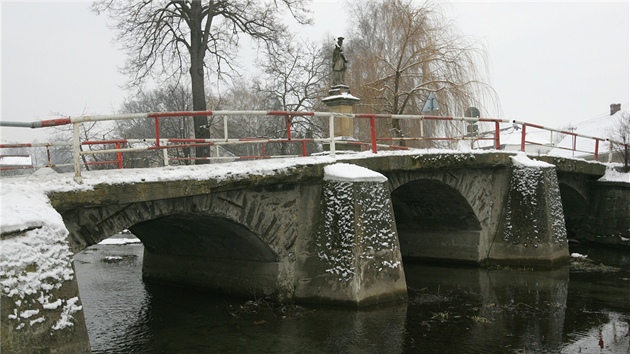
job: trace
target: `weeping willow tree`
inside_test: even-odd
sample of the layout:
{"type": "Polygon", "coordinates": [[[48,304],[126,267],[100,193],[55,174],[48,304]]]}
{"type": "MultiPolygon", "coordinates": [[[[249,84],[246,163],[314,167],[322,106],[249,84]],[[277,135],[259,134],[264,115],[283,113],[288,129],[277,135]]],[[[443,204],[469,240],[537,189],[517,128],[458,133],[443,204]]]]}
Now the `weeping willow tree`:
{"type": "MultiPolygon", "coordinates": [[[[485,52],[482,46],[457,33],[452,25],[446,21],[439,6],[428,2],[420,6],[410,0],[369,0],[355,5],[352,11],[352,29],[346,49],[347,56],[351,59],[351,67],[347,77],[354,94],[362,98],[362,103],[356,108],[362,112],[395,114],[463,115],[465,110],[470,106],[484,107],[484,102],[494,102],[493,90],[484,81],[486,63],[485,52]],[[436,97],[440,110],[432,112],[421,112],[431,92],[436,97]]],[[[418,122],[403,122],[397,118],[379,125],[379,133],[398,139],[408,136],[408,132],[418,129],[418,122]]],[[[424,122],[424,136],[459,133],[462,128],[461,124],[450,123],[424,122]]],[[[419,146],[436,146],[425,142],[419,146]]],[[[405,145],[405,140],[399,140],[400,145],[405,145]]]]}

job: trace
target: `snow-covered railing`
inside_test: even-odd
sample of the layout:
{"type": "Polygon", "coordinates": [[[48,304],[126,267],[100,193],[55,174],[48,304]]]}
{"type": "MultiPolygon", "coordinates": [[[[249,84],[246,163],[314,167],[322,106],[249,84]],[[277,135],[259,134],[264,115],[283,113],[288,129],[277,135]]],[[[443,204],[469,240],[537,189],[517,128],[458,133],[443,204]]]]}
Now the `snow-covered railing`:
{"type": "MultiPolygon", "coordinates": [[[[163,164],[168,165],[169,161],[196,160],[214,160],[288,157],[266,155],[265,144],[274,143],[288,143],[301,144],[301,156],[307,156],[307,143],[326,143],[331,156],[336,155],[336,145],[342,144],[358,146],[361,150],[371,150],[374,154],[380,149],[409,149],[404,141],[477,141],[486,140],[491,142],[490,148],[501,150],[501,125],[519,126],[521,130],[520,150],[525,151],[526,144],[535,145],[541,143],[527,140],[527,133],[531,128],[548,131],[552,142],[554,133],[589,139],[593,140],[593,150],[588,152],[598,158],[600,143],[609,140],[605,138],[588,136],[520,121],[501,119],[419,115],[362,114],[348,114],[324,112],[276,111],[177,111],[175,112],[159,112],[71,117],[37,121],[29,123],[0,121],[0,126],[39,128],[66,125],[73,125],[73,142],[62,142],[27,144],[0,144],[0,148],[37,147],[46,147],[48,156],[48,166],[52,165],[49,148],[59,146],[71,147],[76,182],[81,182],[81,165],[111,164],[123,169],[123,153],[147,151],[163,151],[163,164]],[[153,119],[155,129],[155,137],[143,139],[127,139],[80,141],[80,125],[84,123],[129,120],[134,119],[153,119]],[[200,117],[214,116],[223,118],[223,137],[205,139],[161,138],[160,118],[200,117]],[[262,138],[258,137],[240,138],[231,138],[229,134],[228,123],[233,116],[245,117],[276,116],[284,118],[286,136],[279,138],[262,138]],[[328,136],[320,138],[295,138],[293,134],[294,130],[291,125],[293,117],[307,117],[328,120],[328,136]],[[369,142],[360,141],[350,137],[336,136],[334,123],[336,118],[354,118],[358,120],[367,120],[369,124],[369,142]],[[400,132],[400,136],[377,137],[377,120],[394,120],[407,121],[419,121],[419,128],[415,131],[400,132]],[[426,121],[441,122],[459,122],[468,123],[468,132],[452,131],[449,136],[437,136],[425,133],[424,125],[426,121]],[[220,156],[218,147],[239,144],[260,144],[261,155],[253,156],[220,156]],[[172,158],[168,156],[167,149],[197,148],[201,146],[217,146],[217,156],[176,157],[172,158]],[[116,159],[105,161],[87,161],[84,156],[97,154],[115,154],[116,159]],[[86,145],[109,145],[114,148],[96,150],[82,151],[81,147],[86,145]],[[475,123],[486,123],[494,127],[485,132],[477,132],[475,123]]],[[[569,150],[579,151],[575,143],[569,150]]]]}

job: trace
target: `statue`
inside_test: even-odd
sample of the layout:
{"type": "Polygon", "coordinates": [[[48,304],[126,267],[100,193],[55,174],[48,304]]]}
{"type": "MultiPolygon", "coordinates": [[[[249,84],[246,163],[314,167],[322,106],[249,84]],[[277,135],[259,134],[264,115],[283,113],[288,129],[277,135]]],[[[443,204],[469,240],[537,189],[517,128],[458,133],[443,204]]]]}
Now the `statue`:
{"type": "Polygon", "coordinates": [[[343,53],[342,45],[344,38],[340,36],[335,44],[335,47],[333,51],[332,70],[332,86],[343,84],[345,80],[346,64],[348,62],[343,53]]]}

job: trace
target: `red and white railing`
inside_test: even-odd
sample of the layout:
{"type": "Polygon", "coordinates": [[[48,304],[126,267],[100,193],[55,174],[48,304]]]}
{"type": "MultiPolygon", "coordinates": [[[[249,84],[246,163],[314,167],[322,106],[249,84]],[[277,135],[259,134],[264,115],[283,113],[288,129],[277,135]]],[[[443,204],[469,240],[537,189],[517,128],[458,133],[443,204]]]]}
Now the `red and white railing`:
{"type": "Polygon", "coordinates": [[[170,161],[192,160],[251,159],[282,157],[287,156],[268,156],[265,152],[265,145],[272,143],[293,143],[301,145],[301,156],[307,156],[307,143],[325,143],[329,145],[329,154],[335,156],[337,144],[356,145],[363,150],[370,150],[375,154],[379,149],[410,149],[405,146],[393,145],[397,142],[408,141],[487,141],[491,142],[490,148],[501,149],[501,125],[517,126],[521,128],[520,150],[525,151],[527,145],[541,145],[552,146],[553,133],[573,136],[573,146],[565,149],[575,152],[592,154],[594,159],[598,160],[601,143],[608,141],[611,145],[610,151],[612,154],[612,144],[622,144],[605,138],[589,136],[519,121],[489,118],[452,117],[420,115],[349,114],[322,112],[270,111],[179,111],[70,117],[38,121],[28,123],[0,121],[0,127],[16,127],[39,128],[67,125],[73,125],[73,142],[62,142],[23,144],[0,144],[0,149],[31,147],[46,147],[48,157],[48,166],[52,165],[50,152],[51,148],[61,146],[72,147],[73,163],[76,181],[81,182],[82,156],[94,154],[115,154],[116,159],[105,161],[84,161],[82,165],[111,164],[123,169],[123,154],[129,152],[152,151],[162,151],[164,164],[168,165],[170,161]],[[155,129],[155,137],[144,139],[120,139],[89,141],[80,141],[80,124],[91,122],[107,122],[133,119],[153,119],[155,129]],[[223,137],[209,139],[161,138],[160,119],[190,117],[195,116],[214,116],[223,118],[223,137]],[[284,118],[286,135],[281,138],[263,138],[257,137],[231,138],[229,134],[228,123],[233,116],[249,116],[254,117],[267,116],[284,118]],[[236,145],[239,144],[260,144],[261,155],[251,156],[220,156],[212,157],[201,157],[169,158],[166,150],[209,146],[236,145]],[[453,133],[449,136],[427,136],[424,131],[424,122],[462,122],[470,124],[486,123],[492,127],[484,133],[462,132],[453,133]],[[328,119],[328,136],[321,138],[294,138],[291,119],[295,117],[302,117],[328,119]],[[335,135],[335,118],[351,118],[368,121],[370,142],[355,141],[352,137],[339,137],[335,135]],[[419,121],[419,131],[406,132],[403,137],[377,137],[377,120],[389,120],[395,119],[419,121]],[[528,140],[526,135],[534,129],[550,132],[549,144],[528,140]],[[592,140],[593,149],[588,151],[578,150],[576,142],[578,138],[592,140]],[[81,146],[106,145],[114,147],[106,149],[82,151],[81,146]],[[140,143],[145,145],[140,147],[131,147],[140,143]]]}

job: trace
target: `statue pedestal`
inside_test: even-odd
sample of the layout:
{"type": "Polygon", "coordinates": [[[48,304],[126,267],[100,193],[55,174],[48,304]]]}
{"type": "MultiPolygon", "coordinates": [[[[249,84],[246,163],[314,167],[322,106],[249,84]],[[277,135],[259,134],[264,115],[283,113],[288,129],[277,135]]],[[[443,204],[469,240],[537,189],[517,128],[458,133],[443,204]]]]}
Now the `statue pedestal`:
{"type": "MultiPolygon", "coordinates": [[[[360,101],[360,99],[350,94],[349,86],[342,84],[332,86],[328,93],[330,95],[321,100],[329,107],[330,112],[338,113],[353,114],[353,105],[360,101]]],[[[354,132],[353,117],[336,117],[334,125],[334,137],[344,137],[348,140],[352,139],[354,132]]]]}

